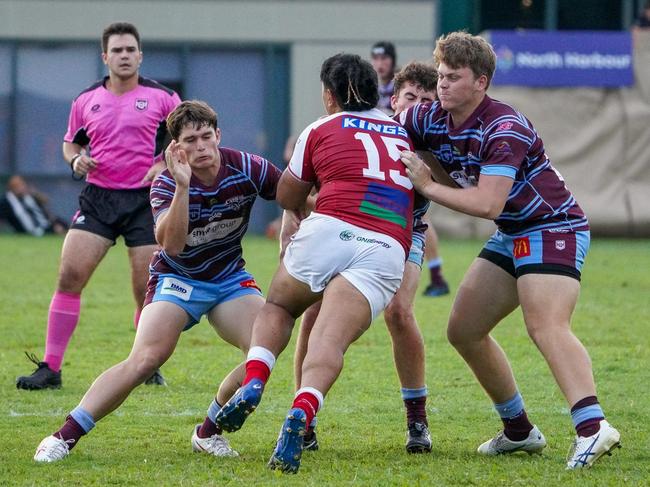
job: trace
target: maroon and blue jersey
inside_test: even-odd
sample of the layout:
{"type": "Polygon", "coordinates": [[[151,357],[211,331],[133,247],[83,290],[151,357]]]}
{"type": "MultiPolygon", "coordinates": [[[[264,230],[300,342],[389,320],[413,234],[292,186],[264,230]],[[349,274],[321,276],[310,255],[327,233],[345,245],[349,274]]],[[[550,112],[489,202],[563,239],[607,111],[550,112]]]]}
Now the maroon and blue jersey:
{"type": "Polygon", "coordinates": [[[98,161],[98,166],[87,174],[86,179],[89,183],[107,189],[136,189],[150,186],[141,182],[147,172],[158,158],[162,156],[166,132],[166,117],[180,103],[180,99],[175,92],[154,81],[140,77],[136,88],[120,95],[114,94],[105,87],[108,78],[99,81],[79,94],[72,104],[67,131],[63,140],[88,148],[91,157],[98,161]]]}
{"type": "MultiPolygon", "coordinates": [[[[245,264],[242,253],[241,241],[247,229],[252,208],[257,196],[270,200],[275,199],[276,189],[281,173],[279,169],[260,156],[220,147],[221,164],[215,183],[207,187],[192,175],[189,187],[189,222],[185,248],[180,254],[172,257],[162,250],[155,253],[150,266],[150,274],[172,273],[202,281],[218,281],[243,268],[245,264]]],[[[176,182],[166,169],[155,179],[150,192],[150,200],[155,221],[169,209],[176,189],[176,182]]]]}
{"type": "Polygon", "coordinates": [[[399,119],[409,134],[416,149],[429,151],[436,156],[442,167],[460,187],[477,186],[480,175],[496,175],[511,178],[514,182],[503,211],[494,221],[502,232],[512,235],[539,230],[562,230],[583,231],[589,229],[587,218],[557,170],[553,167],[545,152],[543,142],[528,119],[510,106],[486,96],[480,105],[460,127],[454,127],[449,114],[436,102],[417,105],[400,114],[399,119]]]}

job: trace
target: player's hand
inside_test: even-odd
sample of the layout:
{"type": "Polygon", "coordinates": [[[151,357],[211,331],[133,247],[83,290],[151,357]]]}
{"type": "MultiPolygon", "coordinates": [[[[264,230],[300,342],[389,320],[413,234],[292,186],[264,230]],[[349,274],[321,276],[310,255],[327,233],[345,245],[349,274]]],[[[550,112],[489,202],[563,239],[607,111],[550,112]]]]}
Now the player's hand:
{"type": "Polygon", "coordinates": [[[141,184],[143,184],[154,181],[159,174],[165,169],[166,165],[165,161],[161,160],[154,164],[147,172],[141,181],[141,184]]]}
{"type": "Polygon", "coordinates": [[[402,151],[400,157],[406,168],[407,175],[417,191],[423,194],[426,187],[433,183],[431,171],[429,167],[421,160],[417,154],[411,151],[402,151]]]}
{"type": "Polygon", "coordinates": [[[167,148],[165,152],[165,161],[169,171],[176,182],[177,186],[183,186],[188,187],[191,176],[191,169],[188,163],[186,151],[180,149],[180,145],[176,141],[172,141],[167,148]]]}
{"type": "Polygon", "coordinates": [[[80,155],[82,156],[77,157],[74,161],[72,168],[73,172],[77,175],[82,176],[86,175],[93,170],[99,165],[98,161],[85,154],[80,155]]]}
{"type": "Polygon", "coordinates": [[[280,250],[280,259],[283,259],[287,247],[291,240],[291,239],[298,229],[302,219],[297,211],[293,210],[283,210],[281,228],[279,236],[280,250]]]}

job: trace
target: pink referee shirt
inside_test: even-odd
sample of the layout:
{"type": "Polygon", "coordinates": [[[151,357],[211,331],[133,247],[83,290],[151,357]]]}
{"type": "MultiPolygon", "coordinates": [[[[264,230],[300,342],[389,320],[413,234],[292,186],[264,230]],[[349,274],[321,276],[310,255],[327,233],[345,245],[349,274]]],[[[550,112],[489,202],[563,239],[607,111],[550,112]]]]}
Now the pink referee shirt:
{"type": "Polygon", "coordinates": [[[136,189],[149,186],[140,182],[157,158],[162,155],[166,129],[165,121],[168,114],[180,103],[180,99],[175,92],[154,81],[140,77],[137,88],[119,96],[114,94],[105,88],[106,78],[96,83],[84,91],[73,101],[67,131],[63,139],[70,143],[75,143],[88,148],[92,157],[98,161],[98,167],[87,174],[86,181],[106,189],[136,189]]]}

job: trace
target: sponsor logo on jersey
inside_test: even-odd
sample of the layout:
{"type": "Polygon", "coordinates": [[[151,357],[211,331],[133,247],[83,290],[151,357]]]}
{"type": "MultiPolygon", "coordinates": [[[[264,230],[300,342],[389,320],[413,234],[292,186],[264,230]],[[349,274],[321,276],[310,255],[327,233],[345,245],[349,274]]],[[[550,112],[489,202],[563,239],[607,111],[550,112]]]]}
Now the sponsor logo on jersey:
{"type": "Polygon", "coordinates": [[[85,216],[83,215],[79,215],[74,219],[74,223],[80,225],[85,223],[85,216]]]}
{"type": "Polygon", "coordinates": [[[502,131],[509,130],[513,127],[513,123],[511,122],[502,122],[497,126],[496,131],[502,131]]]}
{"type": "Polygon", "coordinates": [[[189,301],[193,288],[194,287],[175,278],[169,277],[165,277],[161,287],[160,294],[171,295],[179,298],[184,301],[189,301]]]}
{"type": "Polygon", "coordinates": [[[513,254],[516,259],[518,259],[532,255],[531,254],[531,250],[530,246],[529,237],[525,236],[527,237],[522,237],[513,239],[513,254]]]}
{"type": "Polygon", "coordinates": [[[342,128],[349,128],[390,135],[397,135],[405,138],[408,136],[406,130],[401,126],[397,124],[386,124],[364,120],[358,118],[346,116],[342,120],[342,128]]]}
{"type": "Polygon", "coordinates": [[[261,292],[261,290],[254,279],[248,279],[240,282],[240,287],[245,288],[253,288],[261,292]]]}
{"type": "Polygon", "coordinates": [[[158,198],[153,198],[150,203],[152,208],[157,208],[161,206],[165,203],[165,200],[158,198]]]}
{"type": "Polygon", "coordinates": [[[564,240],[556,240],[555,245],[555,247],[556,249],[561,251],[565,249],[566,247],[566,241],[564,240]]]}
{"type": "Polygon", "coordinates": [[[91,112],[97,112],[99,111],[101,107],[100,104],[96,104],[91,107],[91,112]]]}
{"type": "Polygon", "coordinates": [[[448,174],[460,187],[464,188],[471,187],[475,184],[472,183],[472,178],[463,171],[453,171],[448,174]]]}
{"type": "Polygon", "coordinates": [[[221,220],[210,223],[204,227],[196,228],[186,237],[186,244],[189,246],[198,246],[210,242],[214,240],[223,238],[233,232],[241,226],[243,219],[244,218],[240,217],[238,218],[221,220]]]}
{"type": "Polygon", "coordinates": [[[368,185],[364,199],[359,207],[360,212],[371,215],[377,218],[395,223],[403,228],[407,227],[407,215],[410,203],[409,194],[398,189],[389,187],[382,184],[371,182],[368,185]]]}
{"type": "Polygon", "coordinates": [[[231,210],[235,210],[235,211],[239,210],[246,199],[246,197],[242,195],[238,195],[232,197],[225,201],[225,203],[231,210]]]}
{"type": "Polygon", "coordinates": [[[356,235],[352,232],[348,230],[344,230],[346,231],[342,231],[339,235],[339,238],[344,241],[348,241],[352,240],[355,236],[356,235]]]}
{"type": "Polygon", "coordinates": [[[513,153],[510,144],[506,141],[500,141],[497,145],[495,150],[495,154],[497,154],[512,155],[513,153]]]}
{"type": "Polygon", "coordinates": [[[376,239],[370,238],[366,238],[364,237],[360,236],[355,239],[358,241],[364,243],[372,244],[376,244],[380,245],[385,248],[391,248],[391,245],[385,242],[376,239]]]}
{"type": "Polygon", "coordinates": [[[148,105],[148,100],[146,99],[136,99],[135,104],[135,108],[139,111],[144,111],[147,109],[148,105]]]}

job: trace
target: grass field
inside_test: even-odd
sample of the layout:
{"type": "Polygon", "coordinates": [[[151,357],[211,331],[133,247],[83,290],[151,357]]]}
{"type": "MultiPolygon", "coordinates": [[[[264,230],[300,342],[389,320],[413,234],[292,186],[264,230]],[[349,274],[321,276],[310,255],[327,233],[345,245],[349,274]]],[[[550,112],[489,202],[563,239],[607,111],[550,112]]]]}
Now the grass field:
{"type": "MultiPolygon", "coordinates": [[[[23,353],[26,349],[42,356],[48,305],[55,282],[61,240],[54,237],[36,239],[2,235],[0,239],[2,298],[0,302],[0,485],[342,485],[590,485],[650,485],[650,351],[650,241],[594,240],[583,275],[583,290],[574,318],[574,329],[591,353],[601,401],[610,421],[621,431],[623,448],[585,472],[565,472],[563,462],[573,434],[568,409],[545,364],[527,336],[518,310],[494,332],[510,357],[531,418],[545,434],[549,444],[543,456],[518,455],[483,459],[474,452],[477,445],[498,431],[501,425],[489,402],[459,356],[445,341],[446,321],[453,297],[417,298],[416,313],[427,342],[428,415],[435,446],[431,455],[409,456],[404,451],[405,420],[387,334],[382,318],[349,350],[344,371],[327,398],[319,419],[320,451],[305,454],[297,477],[281,476],[265,467],[292,396],[291,356],[293,345],[280,357],[261,406],[240,432],[230,435],[232,445],[242,454],[238,459],[222,459],[192,453],[189,440],[194,425],[202,420],[220,378],[243,357],[220,341],[205,321],[183,335],[175,354],[163,368],[168,388],[140,387],[118,411],[99,423],[64,462],[39,466],[31,460],[39,440],[59,427],[66,413],[76,405],[95,376],[127,355],[133,339],[132,308],[125,248],[120,244],[108,255],[83,295],[82,316],[63,365],[63,389],[29,392],[15,389],[15,377],[33,370],[23,353]]],[[[481,241],[441,241],[446,276],[455,289],[469,263],[481,248],[481,241]]],[[[249,269],[265,289],[278,262],[275,243],[253,237],[245,242],[249,269]]]]}

